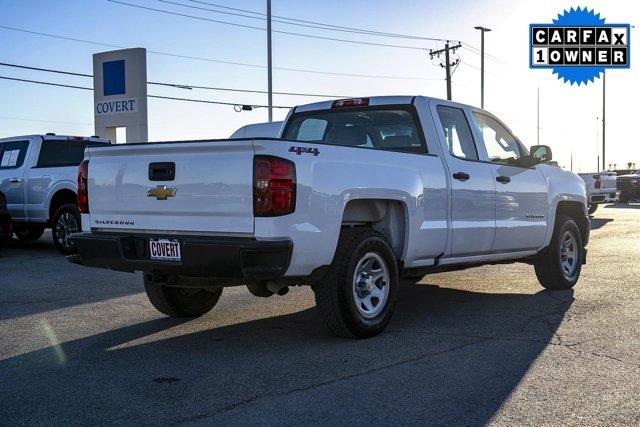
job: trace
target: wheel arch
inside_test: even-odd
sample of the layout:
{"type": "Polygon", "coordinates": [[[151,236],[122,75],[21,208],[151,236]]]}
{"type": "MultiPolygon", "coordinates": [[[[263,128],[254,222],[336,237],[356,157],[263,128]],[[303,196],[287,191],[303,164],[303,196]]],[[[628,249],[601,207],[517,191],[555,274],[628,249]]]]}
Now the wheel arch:
{"type": "Polygon", "coordinates": [[[49,213],[48,218],[49,222],[53,221],[53,217],[58,209],[63,205],[69,203],[77,204],[77,195],[75,191],[71,189],[67,188],[61,188],[56,191],[52,194],[51,199],[49,203],[49,213]]]}
{"type": "Polygon", "coordinates": [[[590,226],[590,222],[588,218],[587,207],[583,202],[568,200],[563,200],[557,204],[555,212],[553,229],[555,229],[556,223],[556,219],[561,215],[565,215],[570,217],[577,223],[581,236],[583,246],[587,245],[589,237],[590,226]]]}
{"type": "Polygon", "coordinates": [[[408,217],[408,209],[404,200],[385,198],[359,198],[349,200],[345,205],[342,213],[341,222],[341,228],[350,227],[367,227],[375,230],[384,235],[392,249],[397,260],[403,260],[406,252],[406,248],[409,218],[408,217]]]}

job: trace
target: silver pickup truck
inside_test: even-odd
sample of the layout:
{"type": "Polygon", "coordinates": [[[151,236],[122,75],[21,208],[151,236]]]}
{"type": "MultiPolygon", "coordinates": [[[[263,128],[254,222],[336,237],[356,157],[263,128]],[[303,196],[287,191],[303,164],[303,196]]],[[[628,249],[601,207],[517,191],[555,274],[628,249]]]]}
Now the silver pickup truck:
{"type": "Polygon", "coordinates": [[[46,228],[51,227],[55,245],[62,254],[70,254],[75,252],[75,245],[69,238],[70,234],[81,230],[80,218],[77,208],[77,185],[76,181],[78,166],[83,160],[85,148],[89,145],[106,145],[109,141],[93,137],[87,138],[48,134],[40,135],[19,136],[0,139],[0,191],[6,195],[7,210],[12,219],[14,233],[19,240],[38,240],[46,228]]]}

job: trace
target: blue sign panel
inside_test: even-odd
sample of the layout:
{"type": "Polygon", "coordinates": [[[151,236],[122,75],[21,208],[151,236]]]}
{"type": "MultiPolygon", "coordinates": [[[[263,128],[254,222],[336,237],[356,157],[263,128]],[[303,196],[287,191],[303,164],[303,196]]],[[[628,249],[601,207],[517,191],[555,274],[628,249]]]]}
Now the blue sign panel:
{"type": "Polygon", "coordinates": [[[125,60],[117,60],[114,61],[103,62],[103,88],[104,96],[115,95],[125,95],[125,60]]]}

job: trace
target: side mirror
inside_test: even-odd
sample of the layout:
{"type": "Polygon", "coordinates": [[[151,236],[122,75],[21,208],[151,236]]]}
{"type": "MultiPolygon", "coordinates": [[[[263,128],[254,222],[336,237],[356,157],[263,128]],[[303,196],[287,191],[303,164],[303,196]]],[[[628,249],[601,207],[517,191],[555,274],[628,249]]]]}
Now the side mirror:
{"type": "Polygon", "coordinates": [[[552,152],[551,148],[545,145],[536,145],[531,147],[530,152],[530,156],[535,165],[536,164],[552,161],[552,152]]]}

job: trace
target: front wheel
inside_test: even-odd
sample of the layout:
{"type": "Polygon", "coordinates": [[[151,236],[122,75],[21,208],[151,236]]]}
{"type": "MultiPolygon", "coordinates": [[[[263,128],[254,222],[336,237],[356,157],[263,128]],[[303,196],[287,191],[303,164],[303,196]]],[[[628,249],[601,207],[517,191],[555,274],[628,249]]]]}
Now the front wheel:
{"type": "Polygon", "coordinates": [[[560,215],[556,220],[552,240],[546,252],[534,265],[536,275],[540,283],[544,288],[552,290],[562,290],[571,289],[577,282],[581,271],[582,263],[584,256],[584,249],[580,232],[574,220],[568,216],[560,215]]]}
{"type": "Polygon", "coordinates": [[[588,214],[591,215],[597,210],[598,206],[597,204],[589,204],[588,209],[588,214]]]}
{"type": "Polygon", "coordinates": [[[76,205],[72,203],[68,203],[61,206],[54,215],[52,222],[52,235],[54,243],[59,252],[64,255],[70,255],[77,252],[76,244],[70,239],[71,234],[81,231],[80,215],[76,205]]]}
{"type": "Polygon", "coordinates": [[[152,305],[160,312],[171,317],[196,317],[204,315],[208,312],[217,304],[223,291],[223,288],[189,288],[175,287],[153,282],[145,282],[145,290],[152,305]]]}
{"type": "Polygon", "coordinates": [[[341,233],[333,262],[327,275],[313,287],[317,306],[328,328],[337,336],[364,338],[379,334],[387,325],[394,311],[398,292],[398,271],[395,256],[384,236],[376,231],[368,229],[347,229],[341,233]]]}

